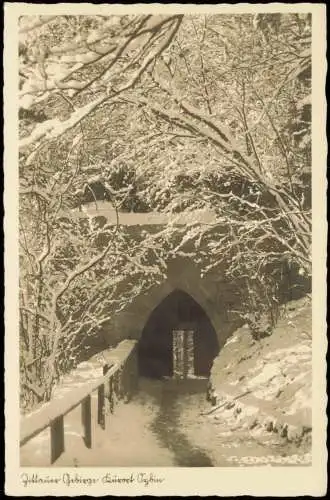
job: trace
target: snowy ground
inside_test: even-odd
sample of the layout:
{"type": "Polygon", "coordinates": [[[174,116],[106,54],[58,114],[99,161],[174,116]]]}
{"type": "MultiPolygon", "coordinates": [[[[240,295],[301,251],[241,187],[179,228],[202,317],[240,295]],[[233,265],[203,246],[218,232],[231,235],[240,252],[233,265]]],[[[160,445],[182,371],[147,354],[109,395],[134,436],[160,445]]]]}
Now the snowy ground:
{"type": "MultiPolygon", "coordinates": [[[[139,392],[129,404],[119,403],[113,414],[108,416],[106,431],[94,429],[93,450],[86,450],[81,437],[80,416],[79,410],[75,410],[66,420],[66,452],[56,461],[55,466],[125,466],[210,467],[256,465],[265,464],[277,465],[292,464],[300,465],[309,463],[310,456],[284,443],[282,439],[267,436],[267,440],[258,433],[253,434],[249,431],[237,431],[223,418],[216,420],[203,415],[210,407],[205,398],[205,387],[189,388],[188,392],[177,390],[170,381],[162,381],[141,379],[139,392]]],[[[49,454],[48,445],[49,441],[47,433],[44,433],[22,449],[22,465],[47,465],[49,454]]]]}

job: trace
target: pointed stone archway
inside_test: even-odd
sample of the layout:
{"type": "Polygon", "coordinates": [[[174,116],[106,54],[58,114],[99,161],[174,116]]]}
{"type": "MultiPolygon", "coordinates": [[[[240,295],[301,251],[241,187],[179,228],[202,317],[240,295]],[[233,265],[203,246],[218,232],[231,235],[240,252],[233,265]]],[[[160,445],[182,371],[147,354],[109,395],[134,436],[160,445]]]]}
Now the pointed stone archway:
{"type": "MultiPolygon", "coordinates": [[[[155,325],[157,316],[162,319],[159,323],[159,330],[163,329],[162,323],[167,322],[173,317],[173,302],[180,292],[181,296],[188,296],[192,311],[197,311],[194,320],[199,316],[197,323],[199,327],[194,335],[195,343],[200,346],[198,360],[204,359],[204,344],[200,341],[201,331],[214,333],[209,336],[205,334],[210,340],[205,345],[216,345],[216,356],[228,338],[240,325],[242,321],[233,310],[240,299],[233,287],[217,276],[210,275],[202,278],[198,268],[189,259],[177,258],[169,262],[166,275],[162,281],[153,284],[149,289],[135,297],[120,313],[115,315],[105,324],[101,328],[98,335],[94,337],[92,345],[89,344],[89,357],[105,349],[110,345],[115,346],[123,339],[128,338],[137,340],[141,347],[141,354],[146,348],[146,338],[152,339],[146,332],[154,328],[150,325],[155,325]],[[201,318],[204,318],[204,326],[201,326],[203,322],[201,318]],[[172,301],[172,307],[168,304],[172,301]]],[[[169,328],[190,330],[189,324],[181,324],[177,318],[169,328]]],[[[154,337],[149,343],[147,350],[154,349],[158,352],[158,347],[150,348],[155,341],[154,337]]],[[[127,281],[127,287],[131,286],[130,277],[127,281]]],[[[205,358],[209,359],[210,354],[205,354],[205,358]]],[[[169,338],[165,345],[169,348],[169,338]]],[[[189,318],[182,321],[189,323],[189,318]]],[[[171,357],[174,353],[170,351],[171,357]]]]}
{"type": "Polygon", "coordinates": [[[142,331],[138,346],[139,373],[143,376],[159,378],[175,376],[180,368],[178,357],[185,358],[187,366],[183,366],[179,375],[187,377],[192,376],[209,376],[213,360],[219,350],[218,339],[214,328],[208,316],[200,304],[186,292],[176,288],[160,302],[152,311],[142,331]],[[180,338],[182,347],[179,346],[180,338]]]}

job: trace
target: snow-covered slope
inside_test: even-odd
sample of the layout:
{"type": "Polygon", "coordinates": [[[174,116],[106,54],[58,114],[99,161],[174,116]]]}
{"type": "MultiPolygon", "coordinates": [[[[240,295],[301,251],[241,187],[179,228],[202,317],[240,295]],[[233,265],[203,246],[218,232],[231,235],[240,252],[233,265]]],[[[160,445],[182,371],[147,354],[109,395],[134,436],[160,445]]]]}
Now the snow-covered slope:
{"type": "Polygon", "coordinates": [[[288,303],[283,314],[271,336],[257,341],[253,340],[248,326],[239,329],[230,337],[213,364],[211,382],[216,400],[216,404],[209,416],[218,419],[225,418],[227,423],[232,422],[233,426],[256,433],[273,432],[279,436],[297,444],[310,442],[312,423],[311,399],[312,379],[312,314],[310,301],[308,297],[288,303]]]}

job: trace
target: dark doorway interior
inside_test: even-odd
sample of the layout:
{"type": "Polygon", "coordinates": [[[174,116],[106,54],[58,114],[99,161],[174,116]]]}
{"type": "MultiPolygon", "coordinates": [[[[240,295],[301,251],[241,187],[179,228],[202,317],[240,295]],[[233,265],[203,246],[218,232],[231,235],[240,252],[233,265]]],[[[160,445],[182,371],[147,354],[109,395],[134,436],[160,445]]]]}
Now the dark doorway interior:
{"type": "Polygon", "coordinates": [[[173,331],[180,329],[194,331],[194,375],[199,376],[208,376],[214,359],[219,349],[216,333],[208,317],[202,307],[188,294],[180,290],[175,290],[166,297],[152,312],[143,330],[139,345],[139,372],[143,377],[160,378],[164,376],[173,377],[173,331]]]}

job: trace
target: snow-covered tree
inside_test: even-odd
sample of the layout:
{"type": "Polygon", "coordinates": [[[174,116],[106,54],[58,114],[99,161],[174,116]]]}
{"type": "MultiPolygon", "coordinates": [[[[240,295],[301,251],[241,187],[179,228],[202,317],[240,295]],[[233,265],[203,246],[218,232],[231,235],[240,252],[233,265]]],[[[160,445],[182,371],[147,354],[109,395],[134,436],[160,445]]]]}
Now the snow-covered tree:
{"type": "Polygon", "coordinates": [[[20,19],[20,109],[20,269],[22,380],[23,393],[39,400],[49,397],[56,377],[72,363],[86,336],[95,334],[108,318],[163,275],[165,253],[188,254],[202,266],[204,274],[224,269],[229,280],[237,280],[248,291],[242,303],[246,311],[259,311],[262,304],[271,311],[278,300],[278,288],[283,272],[290,268],[307,277],[311,274],[310,244],[311,226],[311,103],[311,19],[309,15],[287,14],[163,16],[142,15],[102,16],[25,16],[20,19]],[[185,228],[171,224],[160,232],[136,241],[119,226],[72,216],[85,201],[107,199],[115,210],[166,211],[174,221],[178,212],[213,211],[216,219],[210,224],[198,224],[192,219],[185,228]],[[138,277],[130,287],[122,285],[133,276],[138,277]],[[118,291],[121,287],[126,290],[118,302],[118,291]]]}

